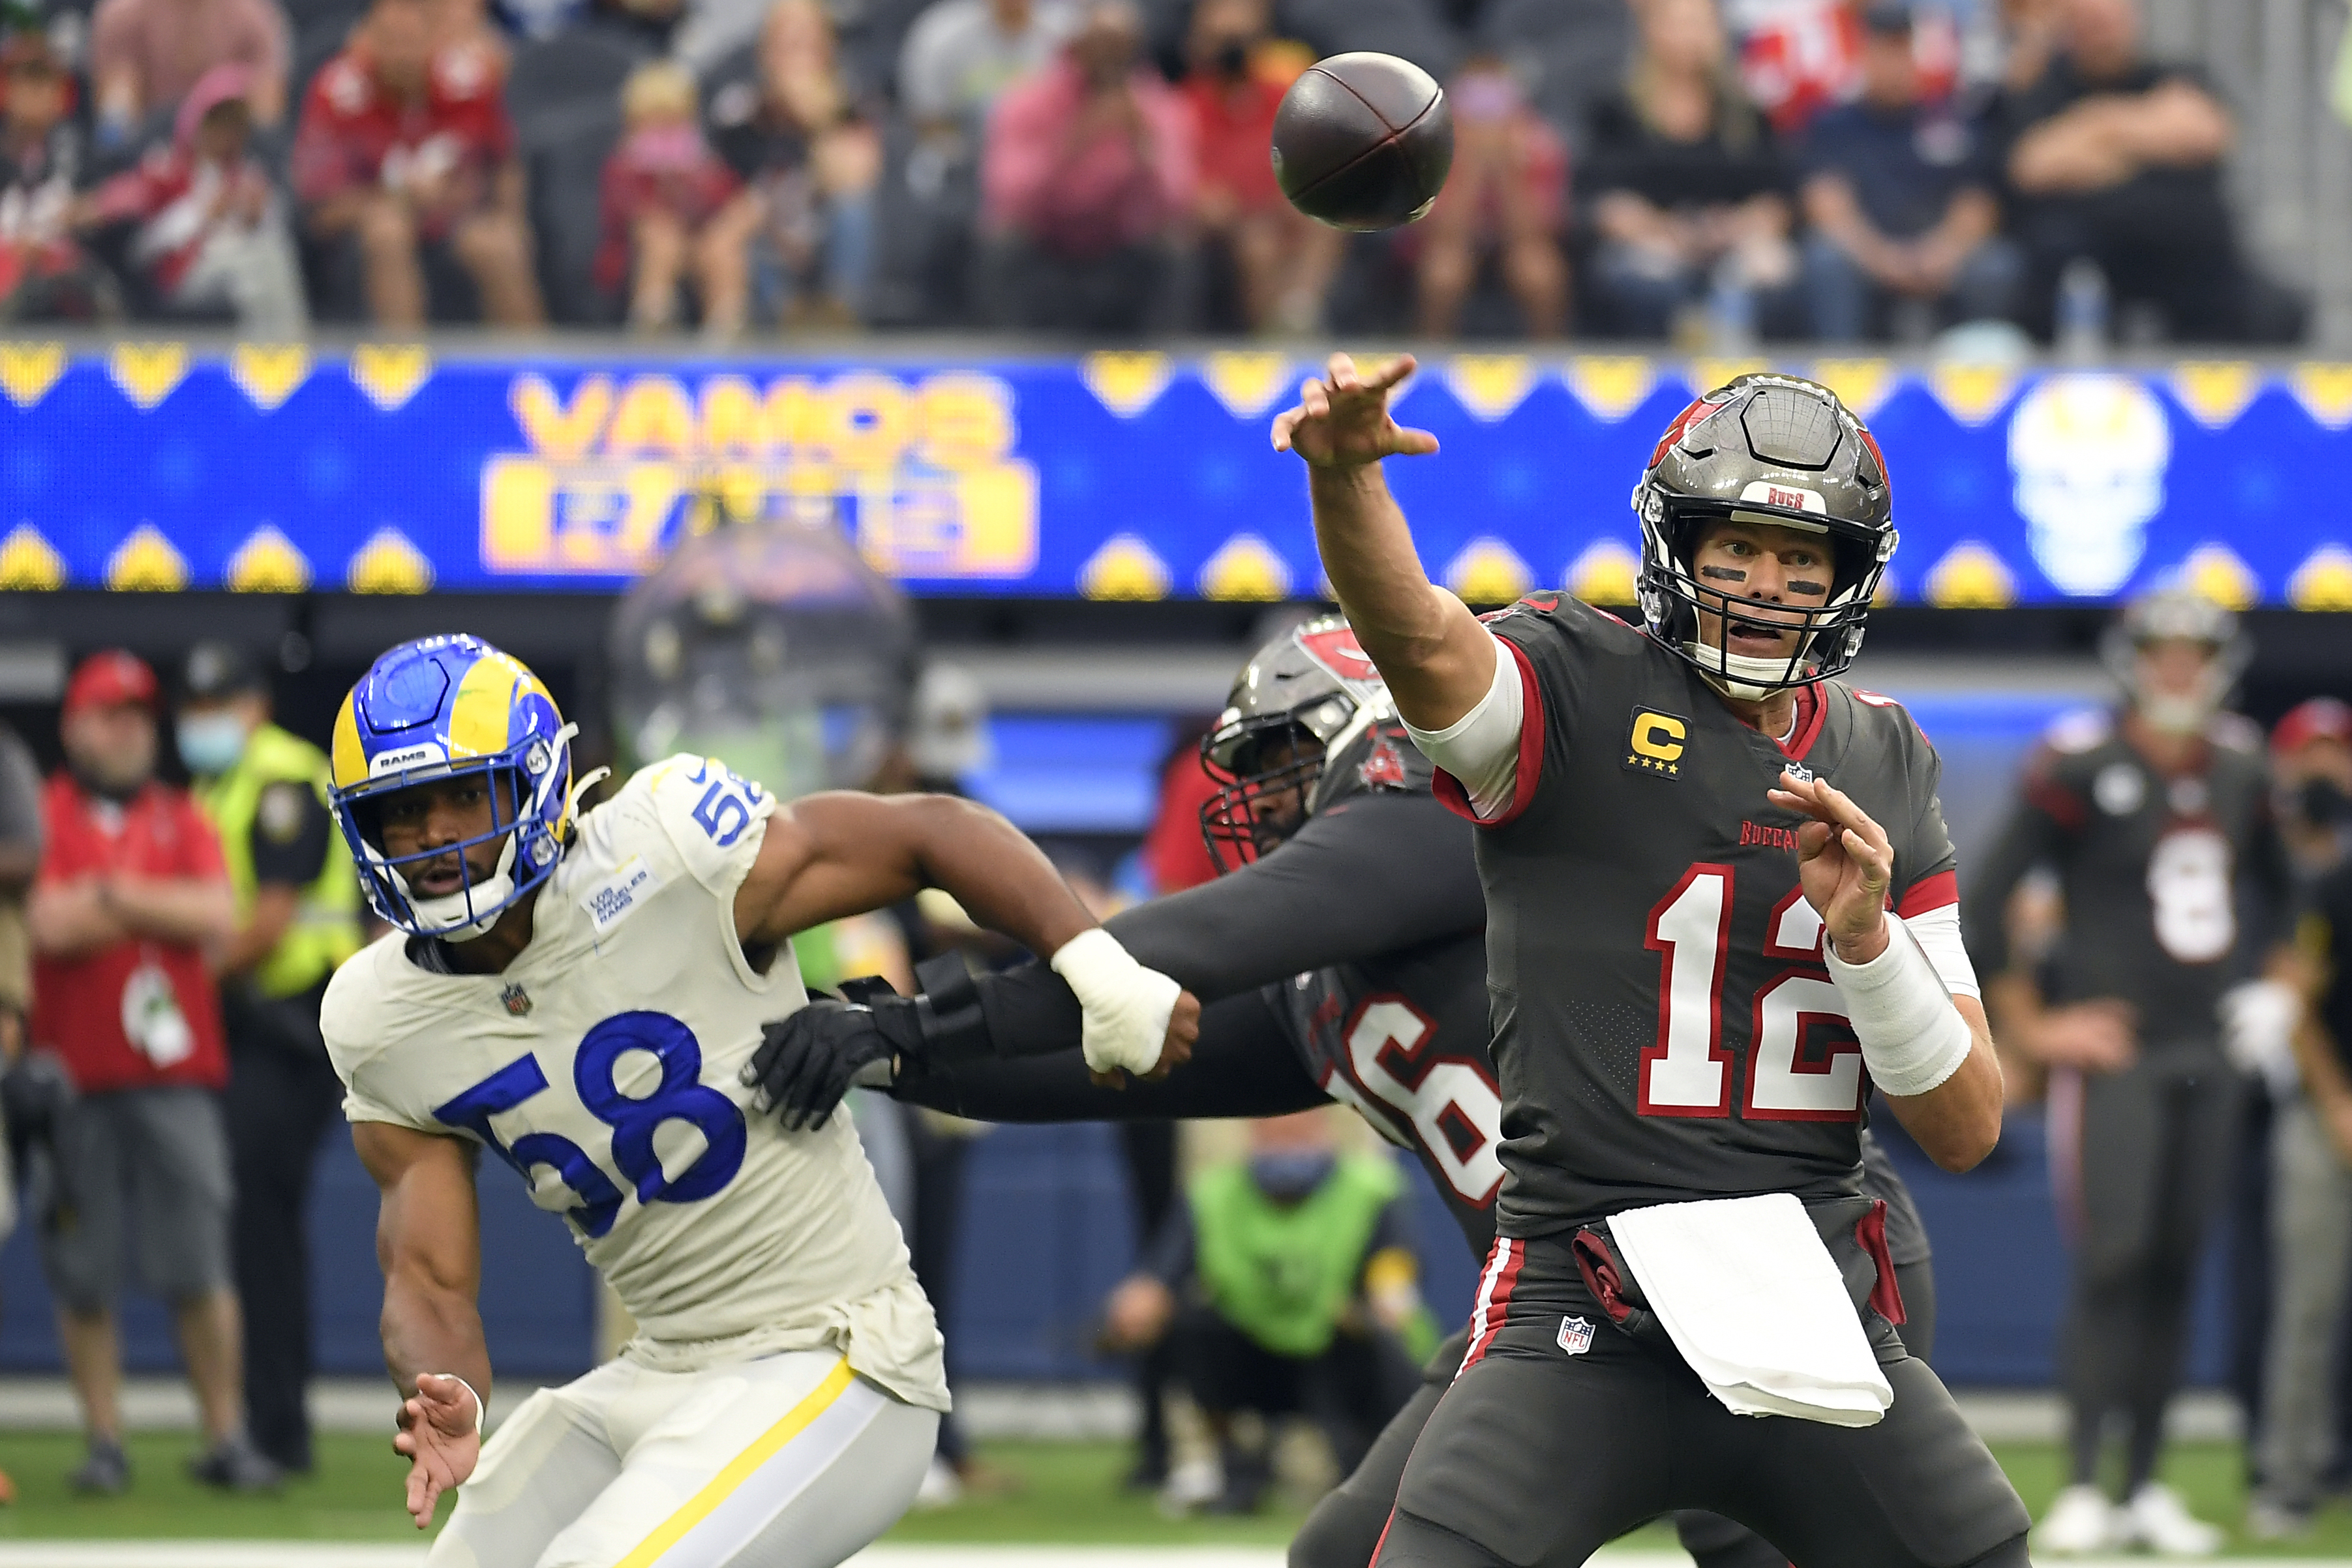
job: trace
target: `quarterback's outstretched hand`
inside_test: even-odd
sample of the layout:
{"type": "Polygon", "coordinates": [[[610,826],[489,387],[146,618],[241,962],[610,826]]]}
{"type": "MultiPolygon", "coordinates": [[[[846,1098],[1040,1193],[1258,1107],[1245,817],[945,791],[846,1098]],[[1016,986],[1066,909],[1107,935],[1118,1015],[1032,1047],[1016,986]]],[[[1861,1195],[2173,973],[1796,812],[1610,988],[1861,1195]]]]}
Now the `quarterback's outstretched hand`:
{"type": "Polygon", "coordinates": [[[1435,454],[1440,445],[1432,433],[1399,426],[1389,414],[1390,393],[1412,372],[1417,362],[1409,354],[1399,356],[1361,375],[1348,353],[1332,354],[1324,378],[1306,380],[1301,385],[1299,404],[1276,416],[1271,437],[1276,451],[1296,451],[1307,463],[1320,468],[1358,468],[1391,456],[1435,454]]]}
{"type": "Polygon", "coordinates": [[[1846,795],[1822,779],[1783,771],[1780,787],[1767,792],[1772,805],[1811,817],[1798,832],[1798,853],[1801,890],[1822,920],[1827,936],[1842,961],[1857,965],[1869,963],[1885,952],[1889,939],[1885,916],[1887,891],[1892,883],[1894,853],[1885,830],[1846,795]]]}
{"type": "Polygon", "coordinates": [[[461,1486],[473,1472],[479,1457],[481,1412],[475,1394],[458,1378],[425,1373],[417,1378],[417,1394],[402,1404],[394,1447],[413,1461],[405,1482],[406,1506],[420,1531],[430,1527],[440,1493],[461,1486]]]}

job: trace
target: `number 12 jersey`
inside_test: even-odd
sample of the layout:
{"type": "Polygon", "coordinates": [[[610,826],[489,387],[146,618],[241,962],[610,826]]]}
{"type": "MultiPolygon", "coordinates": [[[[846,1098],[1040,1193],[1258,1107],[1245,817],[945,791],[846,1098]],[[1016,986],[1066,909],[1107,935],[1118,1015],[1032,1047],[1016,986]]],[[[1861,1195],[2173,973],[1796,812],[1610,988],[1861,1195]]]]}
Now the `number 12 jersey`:
{"type": "MultiPolygon", "coordinates": [[[[1522,602],[1489,623],[1521,668],[1527,711],[1511,808],[1476,836],[1488,910],[1487,951],[1495,1058],[1505,1100],[1498,1228],[1507,1237],[1537,1237],[1634,1206],[1785,1191],[1811,1200],[1857,1194],[1868,1079],[1840,995],[1822,962],[1821,921],[1800,889],[1795,843],[1803,818],[1767,799],[1783,769],[1825,777],[1885,828],[1895,853],[1891,904],[1908,918],[1957,903],[1955,860],[1937,798],[1940,761],[1899,704],[1830,679],[1801,691],[1795,732],[1780,742],[1743,724],[1696,672],[1644,633],[1569,598],[1544,594],[1522,602]]],[[[1461,786],[1441,774],[1439,795],[1468,815],[1461,786]]]]}

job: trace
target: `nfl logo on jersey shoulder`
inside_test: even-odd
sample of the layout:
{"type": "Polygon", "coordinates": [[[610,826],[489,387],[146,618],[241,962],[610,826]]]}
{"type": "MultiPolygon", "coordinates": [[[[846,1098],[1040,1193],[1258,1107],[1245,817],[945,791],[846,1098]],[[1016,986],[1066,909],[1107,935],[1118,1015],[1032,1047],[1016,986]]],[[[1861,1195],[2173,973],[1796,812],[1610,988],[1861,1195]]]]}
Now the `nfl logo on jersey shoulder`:
{"type": "Polygon", "coordinates": [[[1593,1342],[1595,1329],[1591,1321],[1580,1317],[1563,1317],[1558,1333],[1558,1343],[1567,1354],[1573,1356],[1588,1352],[1593,1342]]]}

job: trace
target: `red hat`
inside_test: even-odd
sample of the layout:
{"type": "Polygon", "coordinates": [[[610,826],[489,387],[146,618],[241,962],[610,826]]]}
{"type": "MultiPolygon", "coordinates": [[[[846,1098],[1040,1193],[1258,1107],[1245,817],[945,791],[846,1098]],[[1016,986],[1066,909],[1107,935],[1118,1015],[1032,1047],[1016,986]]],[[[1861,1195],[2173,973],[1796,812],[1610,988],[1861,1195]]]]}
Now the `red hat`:
{"type": "Polygon", "coordinates": [[[123,649],[110,649],[89,656],[77,668],[68,684],[62,708],[67,716],[86,709],[136,704],[154,712],[159,705],[160,689],[156,675],[143,660],[123,649]]]}
{"type": "Polygon", "coordinates": [[[2315,740],[2330,740],[2352,746],[2352,707],[2334,698],[2321,697],[2305,700],[2284,716],[2272,731],[2270,742],[2273,755],[2284,756],[2294,753],[2315,740]]]}

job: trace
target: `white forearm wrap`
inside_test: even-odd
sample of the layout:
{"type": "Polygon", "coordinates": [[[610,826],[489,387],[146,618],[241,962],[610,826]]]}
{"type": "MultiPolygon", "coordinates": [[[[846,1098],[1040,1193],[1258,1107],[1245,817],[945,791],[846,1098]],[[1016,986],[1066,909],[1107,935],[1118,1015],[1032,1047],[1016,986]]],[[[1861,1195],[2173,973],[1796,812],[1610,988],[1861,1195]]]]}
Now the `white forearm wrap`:
{"type": "Polygon", "coordinates": [[[1888,1096],[1906,1097],[1927,1093],[1947,1081],[1963,1065],[1974,1045],[1973,1031],[1955,1005],[1936,969],[1895,913],[1885,915],[1889,928],[1887,949],[1870,963],[1855,966],[1840,959],[1832,943],[1824,943],[1825,964],[1841,994],[1873,1080],[1888,1096]]]}
{"type": "Polygon", "coordinates": [[[1082,1047],[1088,1067],[1099,1072],[1119,1069],[1140,1075],[1157,1067],[1181,987],[1174,979],[1140,965],[1108,931],[1097,926],[1071,939],[1051,956],[1050,967],[1067,983],[1083,1005],[1082,1047]]]}

